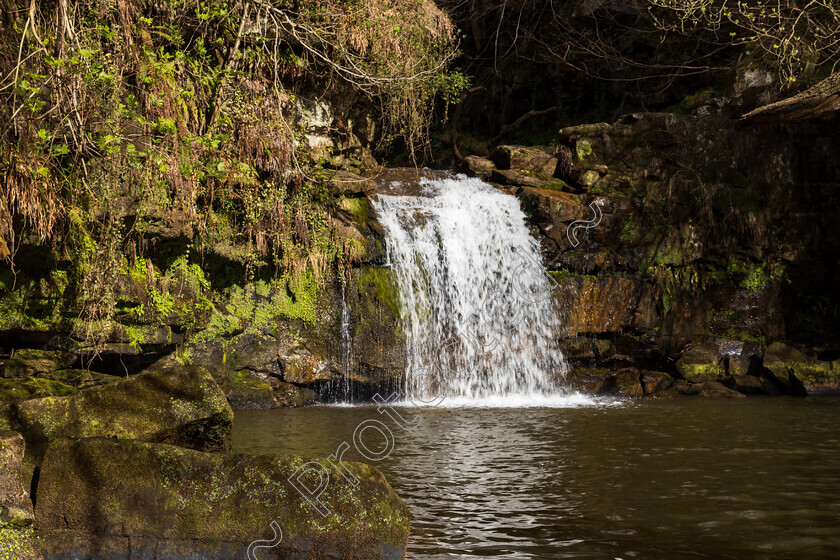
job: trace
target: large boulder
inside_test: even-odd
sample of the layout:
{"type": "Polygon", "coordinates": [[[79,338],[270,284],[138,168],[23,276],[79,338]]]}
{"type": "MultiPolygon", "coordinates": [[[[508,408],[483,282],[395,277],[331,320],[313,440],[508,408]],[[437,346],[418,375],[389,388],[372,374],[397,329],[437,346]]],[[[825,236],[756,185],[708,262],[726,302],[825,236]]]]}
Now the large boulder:
{"type": "Polygon", "coordinates": [[[15,403],[27,400],[51,396],[65,396],[75,393],[75,388],[58,381],[36,377],[28,377],[17,379],[0,379],[0,403],[15,403]]]}
{"type": "Polygon", "coordinates": [[[493,149],[490,155],[492,161],[499,170],[517,169],[545,175],[550,177],[554,175],[558,164],[558,159],[549,148],[508,145],[501,145],[493,149]]]}
{"type": "Polygon", "coordinates": [[[56,382],[78,389],[83,389],[115,382],[123,379],[123,377],[91,371],[83,369],[64,369],[60,370],[38,374],[35,377],[56,382]]]}
{"type": "Polygon", "coordinates": [[[686,379],[692,381],[712,381],[725,375],[722,359],[719,354],[719,348],[713,344],[697,344],[685,352],[676,363],[676,367],[679,373],[686,379]]]}
{"type": "Polygon", "coordinates": [[[764,367],[768,369],[783,383],[788,381],[791,371],[807,388],[818,389],[835,389],[840,388],[840,359],[831,362],[822,361],[811,355],[807,355],[792,347],[781,342],[774,342],[767,349],[764,356],[764,367]]]}
{"type": "Polygon", "coordinates": [[[15,432],[0,430],[0,558],[5,559],[28,560],[43,559],[33,547],[32,540],[33,534],[32,527],[34,516],[32,505],[27,489],[28,484],[23,475],[24,440],[22,436],[15,432]]]}
{"type": "Polygon", "coordinates": [[[2,377],[9,378],[16,378],[29,377],[41,373],[64,369],[71,366],[77,359],[75,355],[62,351],[49,351],[33,349],[20,349],[4,363],[2,370],[2,377]]]}
{"type": "MultiPolygon", "coordinates": [[[[39,481],[36,520],[41,547],[48,560],[67,560],[79,558],[218,559],[247,558],[249,542],[271,538],[273,522],[283,531],[279,545],[260,548],[258,558],[399,559],[404,557],[410,518],[409,511],[378,470],[362,463],[342,463],[360,483],[353,487],[335,467],[328,467],[328,485],[319,498],[329,513],[323,518],[287,480],[307,462],[299,456],[265,456],[209,454],[162,444],[95,438],[75,441],[63,440],[50,447],[44,460],[39,481]]],[[[308,488],[318,490],[317,479],[305,482],[308,488]]]]}
{"type": "Polygon", "coordinates": [[[194,366],[184,366],[142,374],[106,385],[90,388],[68,397],[49,397],[25,401],[17,405],[17,415],[23,431],[33,449],[39,456],[46,444],[59,438],[83,438],[100,436],[172,443],[201,450],[224,450],[228,448],[233,418],[233,413],[221,390],[206,369],[194,366]]]}

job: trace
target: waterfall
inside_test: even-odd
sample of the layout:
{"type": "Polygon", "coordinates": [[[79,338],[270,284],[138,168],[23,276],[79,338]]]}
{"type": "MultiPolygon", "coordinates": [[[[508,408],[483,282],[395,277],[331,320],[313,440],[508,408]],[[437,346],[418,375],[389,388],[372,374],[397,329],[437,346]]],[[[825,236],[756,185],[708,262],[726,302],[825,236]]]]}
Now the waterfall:
{"type": "Polygon", "coordinates": [[[551,278],[543,268],[537,240],[529,233],[518,199],[479,180],[459,175],[439,175],[412,181],[394,182],[372,197],[374,210],[384,228],[388,255],[399,293],[403,328],[408,349],[405,394],[415,402],[428,401],[434,396],[463,401],[535,399],[561,395],[558,383],[568,369],[556,342],[560,327],[551,278]]]}

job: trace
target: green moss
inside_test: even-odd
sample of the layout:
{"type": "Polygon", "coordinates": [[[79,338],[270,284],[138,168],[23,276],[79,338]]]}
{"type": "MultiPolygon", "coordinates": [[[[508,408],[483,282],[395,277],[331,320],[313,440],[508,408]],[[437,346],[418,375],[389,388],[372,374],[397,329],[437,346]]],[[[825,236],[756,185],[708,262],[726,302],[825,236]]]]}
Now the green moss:
{"type": "Polygon", "coordinates": [[[91,388],[66,397],[47,397],[18,403],[18,416],[26,440],[39,450],[56,438],[112,437],[158,441],[169,441],[187,446],[211,449],[225,449],[233,414],[224,396],[210,374],[203,368],[192,366],[145,374],[105,385],[91,388]]]}
{"type": "Polygon", "coordinates": [[[363,197],[343,197],[340,202],[341,207],[350,213],[359,224],[365,226],[369,223],[371,209],[369,201],[363,197]]]}
{"type": "Polygon", "coordinates": [[[357,288],[360,295],[368,293],[372,293],[379,301],[387,306],[396,317],[400,316],[401,310],[401,304],[398,292],[394,281],[393,281],[391,269],[379,267],[362,267],[358,279],[357,288]]]}
{"type": "MultiPolygon", "coordinates": [[[[380,545],[404,546],[411,514],[378,471],[367,465],[349,462],[344,464],[360,482],[355,488],[326,461],[320,460],[330,471],[329,485],[320,498],[333,512],[323,519],[286,481],[307,459],[297,456],[255,456],[199,453],[174,446],[102,439],[57,442],[45,458],[45,467],[54,473],[39,489],[39,498],[47,508],[60,507],[71,520],[88,519],[91,503],[97,503],[96,513],[110,524],[122,526],[136,534],[166,534],[173,539],[196,539],[202,541],[247,541],[261,536],[275,519],[283,529],[284,540],[311,539],[310,557],[326,557],[325,552],[352,545],[355,553],[341,556],[364,558],[377,557],[380,545]],[[88,465],[86,469],[73,468],[80,463],[88,465]]],[[[67,545],[60,540],[66,536],[62,519],[57,526],[39,526],[45,551],[67,545]]]]}
{"type": "Polygon", "coordinates": [[[308,324],[314,324],[316,319],[317,305],[321,288],[311,267],[307,267],[303,272],[296,276],[284,276],[269,280],[261,280],[241,286],[235,285],[216,298],[218,302],[211,304],[210,318],[203,329],[192,339],[197,342],[212,340],[241,331],[249,332],[274,331],[279,321],[286,320],[301,321],[308,324]]]}
{"type": "Polygon", "coordinates": [[[8,525],[0,525],[0,560],[35,560],[41,557],[32,544],[34,537],[34,531],[32,527],[19,528],[8,525]]]}
{"type": "Polygon", "coordinates": [[[51,396],[66,396],[75,393],[75,389],[71,386],[57,381],[35,377],[21,379],[0,379],[0,401],[7,403],[14,403],[26,400],[51,396]]]}
{"type": "Polygon", "coordinates": [[[637,242],[640,236],[635,216],[633,214],[629,214],[622,225],[619,235],[620,240],[625,243],[632,243],[637,242]]]}
{"type": "Polygon", "coordinates": [[[582,161],[591,155],[592,155],[593,151],[591,144],[587,140],[581,139],[576,141],[576,153],[578,160],[582,161]]]}

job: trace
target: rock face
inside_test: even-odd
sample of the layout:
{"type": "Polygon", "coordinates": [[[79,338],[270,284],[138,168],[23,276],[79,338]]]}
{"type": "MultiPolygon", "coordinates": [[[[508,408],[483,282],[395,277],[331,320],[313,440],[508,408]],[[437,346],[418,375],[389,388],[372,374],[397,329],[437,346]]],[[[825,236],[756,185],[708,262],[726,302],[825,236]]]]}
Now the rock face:
{"type": "MultiPolygon", "coordinates": [[[[286,480],[306,461],[298,456],[260,456],[208,454],[167,445],[96,438],[72,441],[63,439],[50,448],[44,460],[38,490],[36,519],[42,551],[48,560],[67,560],[79,558],[218,559],[247,558],[248,543],[271,537],[270,523],[276,522],[283,531],[279,546],[258,550],[258,558],[322,558],[370,560],[399,560],[404,557],[411,514],[377,469],[360,463],[343,463],[360,482],[355,488],[334,468],[329,471],[329,486],[319,498],[332,513],[323,518],[286,480]]],[[[316,481],[306,483],[316,489],[316,481]]]]}
{"type": "Polygon", "coordinates": [[[782,355],[775,349],[764,359],[774,378],[758,376],[767,343],[788,338],[823,341],[822,353],[837,356],[840,324],[824,304],[804,309],[791,301],[838,301],[829,289],[838,273],[840,234],[836,186],[840,177],[833,150],[840,148],[830,122],[812,122],[773,128],[759,126],[740,129],[734,121],[673,114],[634,114],[621,117],[618,121],[569,127],[559,131],[555,175],[568,186],[567,192],[538,187],[527,174],[535,173],[540,147],[499,146],[489,162],[467,159],[475,173],[514,187],[528,217],[541,236],[544,261],[555,276],[565,332],[559,334],[574,365],[666,369],[669,373],[697,381],[719,379],[746,392],[793,392],[789,371],[808,388],[837,388],[836,364],[808,355],[782,355]],[[612,342],[608,352],[598,346],[605,338],[612,342]],[[833,206],[810,202],[827,197],[833,206]]]}
{"type": "Polygon", "coordinates": [[[83,438],[99,436],[165,442],[208,451],[228,449],[233,413],[222,392],[209,373],[202,367],[186,366],[143,374],[104,386],[89,388],[69,397],[49,397],[25,401],[17,405],[17,415],[28,442],[39,455],[47,444],[61,438],[83,438]]]}
{"type": "Polygon", "coordinates": [[[38,560],[43,558],[32,546],[32,525],[34,518],[32,504],[27,490],[28,484],[23,478],[22,465],[24,453],[24,441],[22,436],[15,432],[0,430],[0,558],[23,560],[38,560]]]}
{"type": "Polygon", "coordinates": [[[404,369],[405,352],[399,320],[400,302],[388,268],[364,265],[353,271],[346,284],[322,295],[314,324],[279,323],[270,330],[238,334],[229,338],[183,344],[173,353],[150,366],[149,372],[188,363],[206,368],[220,386],[234,409],[259,409],[306,405],[318,401],[370,398],[376,392],[392,391],[399,385],[404,369]]]}

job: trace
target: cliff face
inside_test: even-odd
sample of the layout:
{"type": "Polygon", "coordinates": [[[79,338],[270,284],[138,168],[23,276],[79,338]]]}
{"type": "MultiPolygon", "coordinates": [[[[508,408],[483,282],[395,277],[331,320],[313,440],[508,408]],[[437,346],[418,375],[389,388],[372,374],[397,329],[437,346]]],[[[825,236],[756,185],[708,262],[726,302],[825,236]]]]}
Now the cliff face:
{"type": "MultiPolygon", "coordinates": [[[[5,110],[0,113],[0,353],[5,357],[26,346],[75,355],[72,366],[113,373],[134,374],[181,345],[258,334],[281,338],[280,331],[312,330],[317,320],[333,326],[337,279],[359,277],[353,269],[382,253],[366,217],[369,211],[362,194],[378,165],[372,150],[388,145],[412,148],[423,135],[435,97],[459,86],[457,73],[450,73],[455,38],[449,19],[429,1],[359,2],[122,2],[116,11],[107,3],[93,0],[71,4],[2,2],[0,72],[12,82],[0,90],[5,110]]],[[[335,345],[317,342],[318,354],[329,357],[335,345]]],[[[305,402],[304,396],[279,394],[280,402],[305,402]]]]}
{"type": "Polygon", "coordinates": [[[741,126],[738,121],[669,114],[632,114],[616,121],[561,129],[556,148],[499,147],[490,155],[495,163],[475,157],[467,158],[473,172],[508,184],[520,198],[543,239],[544,258],[560,282],[559,298],[565,319],[568,354],[580,364],[608,364],[660,369],[681,376],[691,347],[708,346],[704,362],[714,374],[747,373],[752,356],[760,361],[770,343],[781,340],[805,345],[808,355],[795,370],[810,379],[808,360],[822,361],[828,371],[838,349],[837,281],[840,250],[837,203],[840,168],[835,119],[814,120],[793,125],[741,126]]]}

